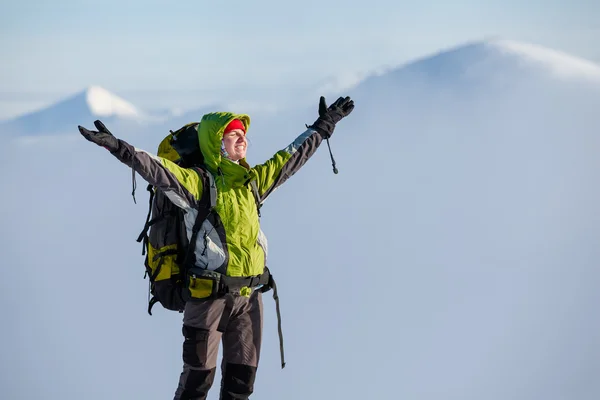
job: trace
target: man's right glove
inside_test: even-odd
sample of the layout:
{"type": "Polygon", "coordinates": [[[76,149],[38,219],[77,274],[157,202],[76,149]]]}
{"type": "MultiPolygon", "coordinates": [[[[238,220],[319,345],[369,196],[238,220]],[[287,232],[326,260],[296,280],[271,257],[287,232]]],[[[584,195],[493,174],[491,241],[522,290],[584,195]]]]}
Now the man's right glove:
{"type": "Polygon", "coordinates": [[[327,107],[324,96],[321,96],[319,106],[319,117],[310,127],[316,130],[322,134],[324,138],[329,138],[332,134],[335,128],[335,125],[343,118],[350,114],[354,108],[354,102],[348,97],[340,97],[328,107],[327,107]]]}
{"type": "Polygon", "coordinates": [[[99,131],[91,131],[81,126],[77,126],[80,132],[87,140],[105,148],[111,152],[117,151],[119,147],[119,143],[117,138],[115,138],[112,134],[100,120],[96,120],[94,124],[99,131]]]}

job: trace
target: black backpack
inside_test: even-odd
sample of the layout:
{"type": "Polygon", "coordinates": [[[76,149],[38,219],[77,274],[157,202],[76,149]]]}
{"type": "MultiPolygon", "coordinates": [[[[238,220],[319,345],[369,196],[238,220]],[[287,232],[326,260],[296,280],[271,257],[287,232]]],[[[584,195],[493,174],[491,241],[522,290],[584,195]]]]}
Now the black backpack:
{"type": "MultiPolygon", "coordinates": [[[[184,212],[170,201],[161,189],[148,184],[147,189],[150,193],[149,202],[149,208],[144,228],[136,240],[143,243],[142,255],[146,255],[144,263],[146,271],[144,278],[149,277],[149,299],[148,312],[151,316],[151,309],[158,301],[165,309],[182,312],[186,302],[189,298],[186,292],[187,269],[185,264],[189,245],[184,223],[184,212]]],[[[204,190],[198,215],[198,221],[203,221],[209,214],[216,201],[216,188],[213,177],[203,165],[203,158],[199,148],[197,136],[199,123],[195,122],[186,125],[165,137],[158,147],[157,155],[168,159],[184,167],[191,167],[199,174],[204,188],[210,188],[210,190],[204,190]]]]}

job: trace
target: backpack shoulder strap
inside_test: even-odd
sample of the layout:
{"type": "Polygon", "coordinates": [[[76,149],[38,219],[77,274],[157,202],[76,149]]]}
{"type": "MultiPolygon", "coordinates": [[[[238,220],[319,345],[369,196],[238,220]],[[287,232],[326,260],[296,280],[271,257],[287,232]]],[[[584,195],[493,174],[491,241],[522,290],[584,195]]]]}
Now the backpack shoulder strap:
{"type": "Polygon", "coordinates": [[[210,209],[212,209],[216,205],[217,193],[216,185],[215,180],[213,176],[206,168],[200,167],[193,167],[200,177],[202,182],[202,198],[200,199],[200,203],[210,209]]]}
{"type": "Polygon", "coordinates": [[[203,188],[202,192],[202,196],[200,200],[200,205],[197,210],[197,215],[192,229],[192,233],[186,253],[185,259],[183,264],[185,269],[192,267],[195,262],[194,256],[197,239],[197,237],[202,225],[212,212],[216,204],[217,194],[216,184],[213,176],[206,168],[198,167],[192,167],[199,175],[202,181],[203,188]]]}
{"type": "Polygon", "coordinates": [[[253,193],[255,200],[258,214],[259,218],[261,215],[260,208],[261,210],[262,204],[260,200],[260,196],[256,180],[251,180],[250,183],[251,189],[253,193]]]}

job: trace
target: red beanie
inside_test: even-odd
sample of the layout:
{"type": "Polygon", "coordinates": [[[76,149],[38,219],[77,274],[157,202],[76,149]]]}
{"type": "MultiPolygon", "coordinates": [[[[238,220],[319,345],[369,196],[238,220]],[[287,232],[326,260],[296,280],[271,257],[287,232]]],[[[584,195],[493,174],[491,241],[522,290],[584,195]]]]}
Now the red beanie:
{"type": "Polygon", "coordinates": [[[241,120],[235,119],[229,123],[226,127],[224,131],[224,133],[226,133],[235,129],[240,129],[246,133],[246,130],[244,125],[241,120]]]}

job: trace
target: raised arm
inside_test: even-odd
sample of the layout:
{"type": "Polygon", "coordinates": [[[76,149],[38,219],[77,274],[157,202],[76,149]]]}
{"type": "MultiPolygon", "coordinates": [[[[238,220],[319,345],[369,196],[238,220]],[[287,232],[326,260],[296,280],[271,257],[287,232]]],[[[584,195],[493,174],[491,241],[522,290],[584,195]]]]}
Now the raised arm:
{"type": "Polygon", "coordinates": [[[350,114],[354,108],[354,102],[348,97],[340,97],[327,108],[325,98],[321,96],[319,106],[319,118],[301,134],[286,148],[279,151],[271,158],[264,163],[254,167],[257,177],[261,203],[278,187],[301,168],[316,151],[324,139],[328,139],[332,135],[336,125],[340,120],[350,114]]]}
{"type": "Polygon", "coordinates": [[[253,169],[255,170],[257,177],[259,193],[261,197],[261,202],[265,200],[272,192],[300,169],[316,151],[324,137],[317,131],[309,127],[306,131],[301,134],[290,144],[285,148],[279,151],[263,164],[256,165],[253,169]]]}
{"type": "Polygon", "coordinates": [[[183,168],[169,160],[136,148],[123,140],[118,139],[106,128],[102,122],[97,120],[94,123],[98,131],[91,131],[78,125],[79,132],[88,140],[107,149],[113,155],[123,163],[133,169],[148,183],[162,189],[170,200],[180,208],[189,209],[196,206],[202,194],[202,182],[198,173],[191,169],[183,168]]]}

